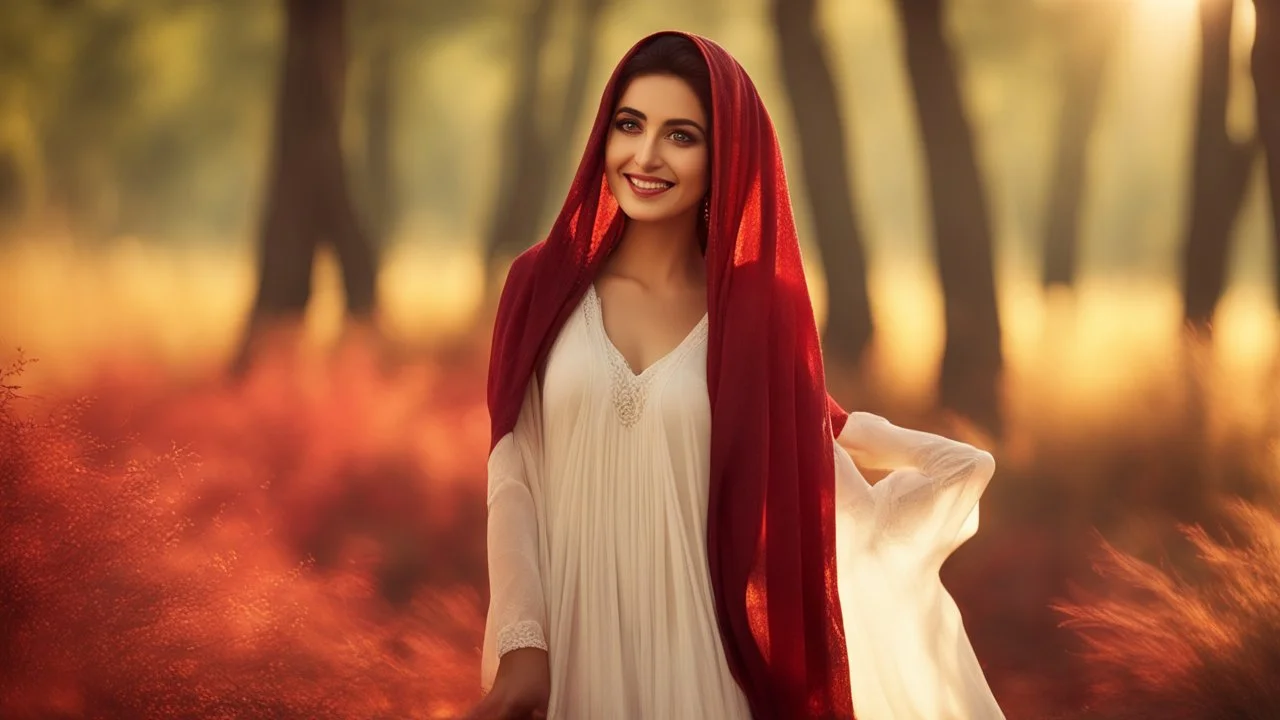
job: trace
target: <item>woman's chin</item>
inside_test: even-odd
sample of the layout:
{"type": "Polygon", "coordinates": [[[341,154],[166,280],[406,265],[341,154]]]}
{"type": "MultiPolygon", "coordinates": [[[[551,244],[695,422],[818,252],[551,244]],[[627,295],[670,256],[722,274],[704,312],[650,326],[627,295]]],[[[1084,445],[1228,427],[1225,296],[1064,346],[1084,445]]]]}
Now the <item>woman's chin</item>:
{"type": "Polygon", "coordinates": [[[668,207],[654,207],[641,203],[620,203],[621,208],[626,216],[634,222],[657,223],[669,222],[689,213],[686,209],[672,209],[668,207]]]}

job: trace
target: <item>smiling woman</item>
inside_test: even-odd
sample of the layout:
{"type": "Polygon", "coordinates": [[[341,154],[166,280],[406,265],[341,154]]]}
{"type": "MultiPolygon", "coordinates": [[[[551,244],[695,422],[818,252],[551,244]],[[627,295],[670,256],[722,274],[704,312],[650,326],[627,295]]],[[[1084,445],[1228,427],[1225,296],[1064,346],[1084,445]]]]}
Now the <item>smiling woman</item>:
{"type": "Polygon", "coordinates": [[[698,221],[707,214],[709,186],[708,103],[699,98],[688,81],[676,75],[658,74],[631,77],[619,101],[605,148],[605,177],[622,213],[629,219],[619,245],[593,284],[607,311],[604,320],[608,334],[631,368],[646,368],[688,334],[690,327],[706,314],[706,289],[704,260],[707,227],[698,221]]]}
{"type": "Polygon", "coordinates": [[[977,529],[976,504],[994,470],[991,456],[967,445],[899,428],[862,412],[851,417],[829,399],[776,137],[755,87],[737,62],[709,39],[663,32],[633,47],[607,85],[575,183],[548,238],[515,260],[506,282],[496,321],[489,377],[491,436],[488,501],[489,608],[482,661],[482,684],[490,690],[470,718],[820,718],[982,720],[1001,717],[949,596],[938,580],[940,561],[977,529]],[[894,471],[871,488],[852,462],[894,471]]]}
{"type": "Polygon", "coordinates": [[[692,89],[680,78],[662,75],[640,77],[631,82],[620,102],[606,149],[607,178],[611,189],[626,215],[636,221],[675,220],[686,214],[695,212],[700,201],[705,202],[705,193],[708,188],[708,159],[705,111],[692,89]],[[661,197],[661,203],[642,202],[661,197]]]}

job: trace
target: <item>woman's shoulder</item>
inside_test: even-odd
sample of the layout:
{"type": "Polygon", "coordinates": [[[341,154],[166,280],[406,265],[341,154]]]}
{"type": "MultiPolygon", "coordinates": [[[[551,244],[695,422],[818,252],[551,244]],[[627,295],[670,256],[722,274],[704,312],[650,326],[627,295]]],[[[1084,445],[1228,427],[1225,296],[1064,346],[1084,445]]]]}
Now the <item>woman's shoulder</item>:
{"type": "Polygon", "coordinates": [[[514,259],[509,266],[499,299],[499,314],[507,306],[514,302],[519,303],[524,296],[534,274],[540,254],[545,243],[539,242],[523,252],[514,259]]]}
{"type": "Polygon", "coordinates": [[[524,251],[513,260],[508,270],[507,283],[509,284],[514,280],[519,281],[527,278],[532,272],[545,245],[545,241],[535,244],[524,251]]]}

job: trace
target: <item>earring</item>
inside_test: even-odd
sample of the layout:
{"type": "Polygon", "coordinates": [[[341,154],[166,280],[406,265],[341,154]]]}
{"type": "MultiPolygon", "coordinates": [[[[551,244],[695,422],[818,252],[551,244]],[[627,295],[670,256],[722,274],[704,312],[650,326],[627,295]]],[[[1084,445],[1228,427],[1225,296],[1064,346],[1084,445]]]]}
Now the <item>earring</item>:
{"type": "Polygon", "coordinates": [[[710,215],[709,196],[704,197],[702,211],[703,218],[705,222],[709,223],[710,215]]]}

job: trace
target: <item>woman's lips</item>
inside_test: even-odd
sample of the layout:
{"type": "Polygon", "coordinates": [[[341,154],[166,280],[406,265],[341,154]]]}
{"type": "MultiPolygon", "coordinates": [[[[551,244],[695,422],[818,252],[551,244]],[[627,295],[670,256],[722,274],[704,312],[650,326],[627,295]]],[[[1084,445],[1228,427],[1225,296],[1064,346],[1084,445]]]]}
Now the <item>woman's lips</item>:
{"type": "Polygon", "coordinates": [[[655,197],[665,192],[675,185],[673,183],[657,179],[628,175],[623,176],[627,179],[629,185],[634,193],[639,196],[645,198],[650,198],[655,197]]]}

